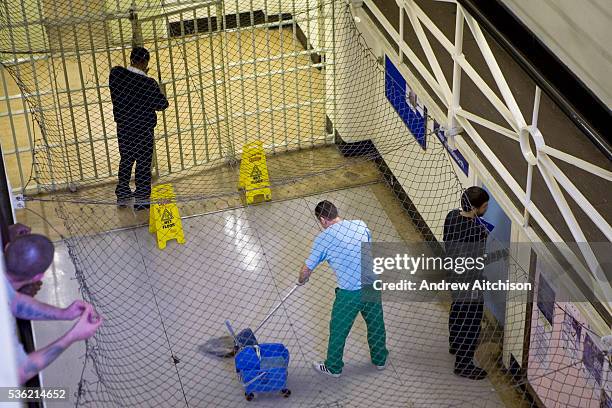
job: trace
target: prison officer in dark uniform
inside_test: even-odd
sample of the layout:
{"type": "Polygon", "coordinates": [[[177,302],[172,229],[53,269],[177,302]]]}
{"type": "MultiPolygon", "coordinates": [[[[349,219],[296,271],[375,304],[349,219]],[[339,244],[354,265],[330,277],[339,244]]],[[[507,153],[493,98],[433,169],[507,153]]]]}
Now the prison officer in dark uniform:
{"type": "Polygon", "coordinates": [[[118,183],[116,189],[117,202],[120,207],[125,207],[132,195],[135,199],[134,210],[142,210],[149,207],[151,187],[151,168],[154,145],[154,129],[157,123],[156,111],[165,110],[169,105],[166,97],[155,80],[147,76],[150,54],[145,48],[135,47],[132,51],[130,57],[131,66],[127,68],[116,66],[111,69],[109,77],[109,84],[113,106],[114,119],[117,125],[117,129],[120,158],[118,177],[118,183]],[[136,191],[132,193],[129,184],[134,163],[136,163],[135,174],[136,191]]]}
{"type": "MultiPolygon", "coordinates": [[[[481,292],[469,291],[453,291],[451,308],[449,318],[449,352],[455,355],[455,366],[454,373],[459,376],[475,380],[484,379],[487,375],[486,371],[475,365],[473,360],[478,344],[484,310],[484,298],[481,292]]],[[[470,187],[463,192],[461,199],[461,209],[455,209],[449,212],[444,223],[443,237],[446,255],[455,258],[470,258],[475,259],[485,255],[487,238],[489,234],[487,228],[479,221],[479,217],[483,216],[488,208],[489,196],[485,190],[479,187],[470,187]]],[[[451,281],[461,283],[472,283],[476,280],[482,279],[482,270],[476,268],[460,273],[451,272],[451,281]]]]}

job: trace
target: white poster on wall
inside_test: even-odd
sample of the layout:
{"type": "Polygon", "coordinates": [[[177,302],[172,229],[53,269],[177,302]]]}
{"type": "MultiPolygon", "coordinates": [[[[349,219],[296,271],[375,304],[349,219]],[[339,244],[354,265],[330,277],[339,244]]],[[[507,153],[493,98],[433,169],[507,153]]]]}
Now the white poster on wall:
{"type": "Polygon", "coordinates": [[[573,309],[572,305],[566,305],[564,312],[564,318],[562,323],[561,340],[561,346],[565,351],[567,356],[568,356],[574,361],[580,361],[581,357],[581,339],[583,328],[579,321],[573,316],[578,315],[573,313],[573,309]]]}
{"type": "Polygon", "coordinates": [[[537,307],[535,310],[537,316],[536,316],[532,342],[530,349],[531,349],[532,355],[537,363],[537,368],[540,370],[546,370],[550,364],[549,351],[553,328],[551,324],[541,311],[537,307]]]}
{"type": "Polygon", "coordinates": [[[604,356],[596,341],[593,338],[591,333],[585,334],[583,356],[583,368],[586,372],[589,378],[594,381],[598,385],[602,385],[604,362],[604,356]]]}

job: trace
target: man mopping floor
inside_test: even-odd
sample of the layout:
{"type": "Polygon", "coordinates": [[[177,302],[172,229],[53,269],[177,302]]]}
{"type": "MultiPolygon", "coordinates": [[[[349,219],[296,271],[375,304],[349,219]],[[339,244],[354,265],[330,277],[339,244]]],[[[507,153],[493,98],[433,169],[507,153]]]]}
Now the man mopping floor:
{"type": "Polygon", "coordinates": [[[337,281],[336,293],[331,315],[329,340],[327,352],[327,359],[323,362],[314,362],[313,367],[319,372],[334,377],[340,377],[344,365],[343,354],[346,340],[358,313],[362,314],[367,326],[367,335],[372,363],[380,370],[386,368],[388,352],[386,345],[386,336],[380,292],[374,290],[371,285],[362,285],[361,254],[362,243],[371,242],[371,234],[365,223],[360,220],[344,220],[339,217],[337,207],[332,203],[326,200],[318,203],[315,209],[315,215],[324,229],[315,239],[311,253],[300,273],[298,281],[299,285],[306,284],[313,270],[321,263],[326,260],[336,275],[337,281]]]}

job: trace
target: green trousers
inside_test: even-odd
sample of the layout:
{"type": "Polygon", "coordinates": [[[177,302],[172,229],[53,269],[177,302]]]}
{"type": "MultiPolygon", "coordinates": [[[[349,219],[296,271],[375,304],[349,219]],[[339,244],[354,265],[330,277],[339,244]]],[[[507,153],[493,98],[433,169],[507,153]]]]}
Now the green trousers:
{"type": "Polygon", "coordinates": [[[335,374],[340,373],[344,365],[343,360],[343,354],[346,341],[358,313],[361,312],[367,327],[367,336],[371,359],[374,365],[381,366],[385,364],[388,354],[386,346],[386,336],[380,292],[369,287],[361,290],[352,291],[336,288],[336,295],[331,315],[329,342],[325,364],[329,371],[335,374]],[[363,296],[363,292],[367,292],[367,296],[363,296]]]}

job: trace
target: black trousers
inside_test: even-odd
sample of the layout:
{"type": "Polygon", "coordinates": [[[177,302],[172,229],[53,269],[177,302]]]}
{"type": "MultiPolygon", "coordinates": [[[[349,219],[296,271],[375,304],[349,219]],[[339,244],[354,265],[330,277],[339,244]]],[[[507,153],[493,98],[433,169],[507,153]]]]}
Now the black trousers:
{"type": "Polygon", "coordinates": [[[118,183],[115,192],[118,199],[128,199],[132,194],[129,184],[131,179],[132,169],[135,162],[135,180],[136,188],[134,195],[136,202],[146,202],[150,199],[151,187],[151,170],[154,142],[154,128],[141,128],[136,126],[122,125],[117,125],[120,159],[118,175],[118,183]]]}
{"type": "Polygon", "coordinates": [[[470,301],[458,301],[456,300],[452,302],[449,317],[449,347],[456,352],[455,369],[463,369],[471,365],[478,343],[481,327],[481,322],[484,311],[484,302],[476,300],[470,301]]]}

